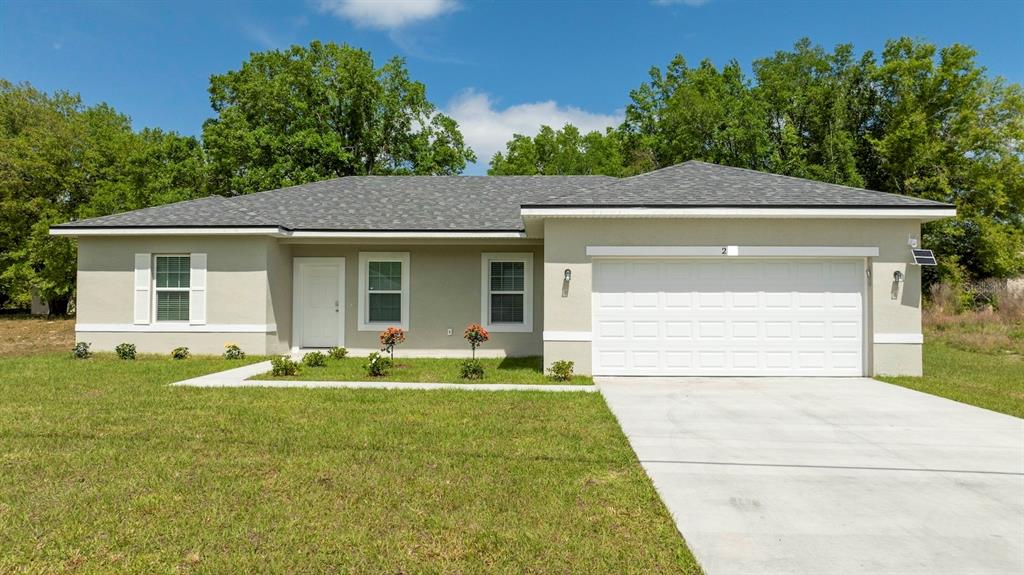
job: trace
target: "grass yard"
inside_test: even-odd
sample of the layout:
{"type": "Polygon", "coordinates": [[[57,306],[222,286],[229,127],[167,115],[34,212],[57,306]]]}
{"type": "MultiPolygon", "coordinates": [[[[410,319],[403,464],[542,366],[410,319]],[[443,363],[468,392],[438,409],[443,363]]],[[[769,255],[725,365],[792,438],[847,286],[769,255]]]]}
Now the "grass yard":
{"type": "Polygon", "coordinates": [[[1024,418],[1024,321],[1018,315],[966,312],[959,314],[944,314],[930,313],[925,315],[924,377],[880,377],[884,381],[988,409],[1024,418]]]}
{"type": "Polygon", "coordinates": [[[380,381],[446,383],[482,383],[489,384],[500,383],[523,384],[572,384],[589,385],[594,383],[590,376],[575,375],[570,382],[557,381],[544,374],[542,357],[506,358],[483,358],[478,360],[484,367],[484,378],[480,380],[467,380],[460,377],[459,367],[464,359],[442,358],[409,358],[399,357],[395,359],[396,368],[387,376],[374,378],[368,376],[364,367],[366,357],[347,357],[340,360],[328,359],[325,367],[303,367],[298,375],[293,377],[275,377],[268,373],[250,379],[276,379],[314,381],[380,381]]]}
{"type": "Polygon", "coordinates": [[[957,401],[1024,418],[1024,357],[1013,354],[989,354],[959,349],[941,340],[930,340],[927,335],[924,347],[924,377],[879,377],[884,381],[957,401]]]}
{"type": "Polygon", "coordinates": [[[700,572],[600,395],[574,393],[352,390],[212,389],[168,387],[166,383],[239,364],[218,359],[149,357],[126,363],[106,353],[82,362],[66,354],[0,358],[0,572],[165,572],[554,573],[696,573],[700,572]]]}

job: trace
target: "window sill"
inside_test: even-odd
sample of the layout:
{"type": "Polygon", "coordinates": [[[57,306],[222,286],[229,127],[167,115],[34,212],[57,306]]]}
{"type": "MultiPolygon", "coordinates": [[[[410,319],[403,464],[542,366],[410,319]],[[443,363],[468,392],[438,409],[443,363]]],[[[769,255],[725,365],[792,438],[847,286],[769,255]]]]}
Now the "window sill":
{"type": "Polygon", "coordinates": [[[503,333],[531,333],[534,331],[532,325],[528,324],[505,324],[501,323],[497,324],[490,324],[484,323],[483,328],[490,332],[503,333]]]}

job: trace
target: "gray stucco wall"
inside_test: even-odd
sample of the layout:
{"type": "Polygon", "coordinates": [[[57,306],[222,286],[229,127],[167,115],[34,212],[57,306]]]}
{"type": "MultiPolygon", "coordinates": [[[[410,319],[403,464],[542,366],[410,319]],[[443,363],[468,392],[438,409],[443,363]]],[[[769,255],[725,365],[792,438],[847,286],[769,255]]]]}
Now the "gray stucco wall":
{"type": "MultiPolygon", "coordinates": [[[[397,348],[397,354],[427,353],[441,355],[469,355],[469,346],[461,336],[467,324],[481,322],[481,254],[495,252],[530,252],[534,254],[534,278],[533,331],[526,333],[491,332],[491,340],[478,349],[478,354],[517,356],[541,355],[544,299],[543,292],[543,247],[537,244],[506,243],[495,245],[474,245],[382,244],[372,245],[294,244],[290,246],[292,257],[344,257],[346,265],[345,280],[345,346],[358,351],[379,349],[378,330],[362,331],[358,329],[359,252],[408,252],[410,259],[409,327],[406,341],[397,348]],[[450,327],[453,335],[446,335],[450,327]]],[[[271,277],[280,277],[279,269],[273,269],[271,277]]],[[[287,274],[291,282],[290,266],[287,274]]]]}
{"type": "Polygon", "coordinates": [[[345,346],[361,352],[378,348],[378,330],[362,331],[358,329],[359,252],[410,252],[410,323],[406,342],[399,347],[400,354],[469,355],[469,347],[461,337],[466,324],[481,322],[481,254],[487,252],[529,252],[534,254],[533,309],[533,332],[523,333],[492,332],[492,339],[477,352],[483,355],[514,356],[542,354],[543,306],[543,248],[538,244],[506,243],[493,245],[387,244],[370,245],[318,244],[292,244],[269,238],[208,236],[172,237],[85,237],[79,239],[78,322],[78,341],[89,341],[97,351],[111,350],[121,342],[134,342],[141,353],[169,353],[175,346],[187,346],[196,354],[220,354],[226,342],[239,343],[249,354],[285,354],[292,348],[293,257],[346,257],[345,346]],[[134,280],[134,257],[135,253],[170,254],[196,252],[207,253],[207,325],[197,332],[168,324],[144,329],[133,324],[134,280]],[[247,332],[213,330],[219,326],[246,326],[247,332]],[[267,326],[263,333],[252,332],[252,326],[267,326]],[[110,328],[95,332],[97,325],[110,328]]]}
{"type": "MultiPolygon", "coordinates": [[[[869,374],[921,374],[920,344],[883,344],[874,342],[874,334],[921,334],[920,268],[910,264],[907,241],[910,234],[919,235],[920,226],[918,220],[875,220],[663,219],[609,219],[553,218],[545,220],[545,327],[547,331],[591,332],[591,259],[586,254],[586,246],[674,245],[679,246],[878,246],[879,256],[868,261],[872,276],[867,295],[869,310],[867,330],[869,374]],[[898,270],[905,274],[905,282],[893,293],[893,272],[898,270]],[[561,276],[566,268],[572,270],[572,281],[567,291],[561,276]]],[[[549,340],[544,343],[545,362],[566,359],[575,361],[579,373],[590,373],[590,342],[549,340]]]]}

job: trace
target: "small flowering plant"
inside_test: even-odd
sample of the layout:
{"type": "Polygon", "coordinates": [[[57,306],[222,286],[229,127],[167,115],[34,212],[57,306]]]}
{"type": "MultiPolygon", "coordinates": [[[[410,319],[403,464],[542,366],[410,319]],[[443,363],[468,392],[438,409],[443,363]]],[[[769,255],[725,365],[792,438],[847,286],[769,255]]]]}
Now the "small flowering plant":
{"type": "Polygon", "coordinates": [[[393,360],[394,350],[395,346],[400,344],[405,341],[405,332],[401,329],[397,327],[390,327],[381,333],[379,337],[382,351],[387,351],[392,361],[393,360]]]}
{"type": "Polygon", "coordinates": [[[472,352],[472,358],[475,359],[475,350],[483,343],[489,341],[489,334],[486,329],[482,327],[479,323],[469,324],[465,330],[463,337],[469,342],[472,352]]]}
{"type": "Polygon", "coordinates": [[[224,345],[225,351],[223,357],[229,360],[237,360],[245,358],[245,354],[243,350],[237,344],[233,343],[228,343],[224,345]]]}

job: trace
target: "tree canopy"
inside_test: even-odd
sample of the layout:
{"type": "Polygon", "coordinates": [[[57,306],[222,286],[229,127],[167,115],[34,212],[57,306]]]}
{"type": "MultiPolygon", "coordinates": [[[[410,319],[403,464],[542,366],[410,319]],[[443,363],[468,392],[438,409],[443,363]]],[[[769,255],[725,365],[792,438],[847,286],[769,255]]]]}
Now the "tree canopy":
{"type": "Polygon", "coordinates": [[[924,225],[924,242],[940,254],[940,276],[945,279],[1010,277],[1024,272],[1024,89],[987,75],[970,47],[955,45],[940,49],[929,43],[903,38],[887,42],[880,58],[870,51],[857,56],[850,44],[839,45],[830,52],[804,38],[792,48],[752,62],[753,77],[747,77],[736,60],[718,68],[708,60],[691,67],[679,54],[663,69],[652,67],[648,80],[631,92],[623,124],[603,134],[591,134],[615,149],[611,157],[606,147],[582,145],[576,128],[567,125],[557,133],[544,126],[536,137],[517,135],[492,159],[490,174],[602,173],[616,175],[646,171],[694,159],[947,202],[957,205],[959,217],[924,225]]]}
{"type": "Polygon", "coordinates": [[[427,98],[424,84],[411,80],[403,61],[396,57],[376,68],[369,52],[345,45],[312,43],[308,47],[294,46],[287,50],[255,53],[237,70],[210,77],[210,102],[217,116],[203,125],[203,141],[209,155],[212,185],[217,193],[228,195],[243,194],[339,176],[377,174],[458,174],[476,157],[466,145],[455,121],[439,112],[427,98]]]}
{"type": "Polygon", "coordinates": [[[106,105],[84,106],[79,96],[60,91],[50,96],[28,85],[16,85],[0,79],[0,301],[25,307],[34,288],[50,302],[52,311],[62,313],[73,294],[76,269],[76,254],[73,240],[48,235],[49,226],[78,218],[96,216],[206,195],[204,155],[197,139],[159,130],[132,131],[129,119],[106,105]]]}

